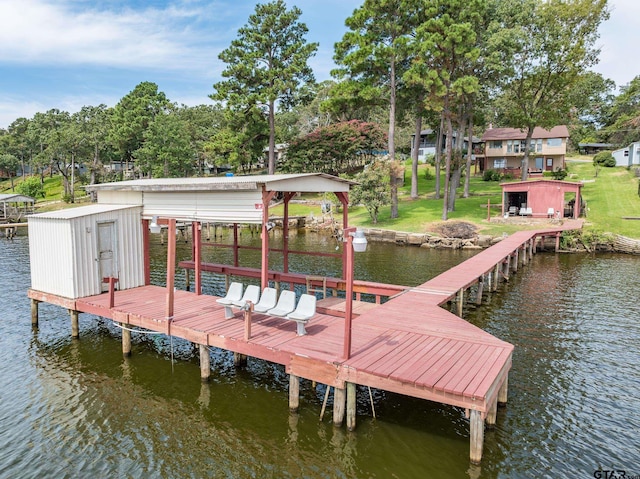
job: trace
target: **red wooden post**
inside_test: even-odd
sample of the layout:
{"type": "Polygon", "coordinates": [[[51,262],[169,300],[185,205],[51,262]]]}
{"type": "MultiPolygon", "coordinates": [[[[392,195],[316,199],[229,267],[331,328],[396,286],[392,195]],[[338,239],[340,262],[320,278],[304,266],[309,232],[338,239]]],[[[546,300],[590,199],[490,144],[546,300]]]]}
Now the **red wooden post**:
{"type": "Polygon", "coordinates": [[[142,223],[143,232],[142,233],[143,244],[144,284],[146,285],[151,285],[150,274],[150,239],[149,224],[149,220],[143,218],[142,223]]]}
{"type": "Polygon", "coordinates": [[[264,288],[268,287],[268,267],[269,269],[268,259],[269,243],[267,227],[269,211],[269,204],[275,193],[274,191],[270,192],[263,188],[262,197],[262,208],[263,212],[262,217],[262,234],[261,232],[262,239],[261,278],[261,287],[264,288]]]}
{"type": "Polygon", "coordinates": [[[195,292],[198,296],[202,294],[202,270],[201,247],[201,223],[197,221],[192,223],[193,227],[192,234],[194,248],[195,280],[195,292]]]}
{"type": "Polygon", "coordinates": [[[251,327],[252,313],[254,306],[250,301],[247,304],[247,308],[244,312],[244,337],[245,341],[249,341],[251,337],[251,327]]]}
{"type": "Polygon", "coordinates": [[[234,222],[233,227],[233,236],[234,240],[233,253],[234,266],[238,267],[239,265],[239,252],[238,245],[239,247],[238,238],[238,224],[234,222]]]}
{"type": "Polygon", "coordinates": [[[343,231],[346,256],[346,290],[344,340],[344,345],[343,356],[345,360],[350,359],[351,343],[351,328],[352,318],[353,296],[354,255],[353,246],[353,237],[350,233],[355,233],[356,229],[354,226],[350,228],[345,228],[343,231]]]}
{"type": "Polygon", "coordinates": [[[113,277],[107,277],[102,279],[103,283],[108,283],[109,287],[109,308],[111,309],[114,307],[115,303],[115,285],[118,281],[118,279],[113,277]]]}
{"type": "Polygon", "coordinates": [[[174,311],[174,294],[175,272],[176,246],[176,220],[171,218],[168,222],[167,245],[167,277],[166,286],[167,290],[166,303],[166,319],[169,320],[173,319],[174,311]]]}

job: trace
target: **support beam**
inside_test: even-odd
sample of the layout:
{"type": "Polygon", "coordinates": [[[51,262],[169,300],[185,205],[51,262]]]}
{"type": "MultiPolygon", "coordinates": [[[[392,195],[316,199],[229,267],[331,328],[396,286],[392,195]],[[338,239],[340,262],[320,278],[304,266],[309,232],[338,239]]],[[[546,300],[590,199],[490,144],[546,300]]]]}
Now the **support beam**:
{"type": "Polygon", "coordinates": [[[485,279],[485,275],[481,275],[479,279],[478,280],[477,288],[476,301],[476,305],[481,305],[482,303],[482,299],[484,288],[485,279]]]}
{"type": "Polygon", "coordinates": [[[491,429],[495,427],[497,416],[497,400],[494,400],[490,406],[488,413],[487,411],[486,421],[486,425],[488,429],[491,429]]]}
{"type": "Polygon", "coordinates": [[[559,252],[560,248],[560,243],[561,233],[559,232],[556,233],[555,247],[555,251],[556,253],[559,252]]]}
{"type": "Polygon", "coordinates": [[[143,260],[144,282],[145,285],[150,285],[151,281],[150,270],[151,270],[150,263],[150,241],[149,220],[145,218],[142,222],[142,229],[143,251],[143,260]]]}
{"type": "Polygon", "coordinates": [[[196,221],[192,223],[193,252],[194,261],[195,291],[196,295],[202,295],[202,275],[201,232],[201,223],[196,221]]]}
{"type": "Polygon", "coordinates": [[[484,423],[481,412],[476,410],[470,410],[470,462],[473,464],[480,464],[482,458],[484,435],[484,423]]]}
{"type": "Polygon", "coordinates": [[[508,398],[508,376],[507,376],[501,386],[498,393],[497,404],[502,407],[506,406],[508,398]]]}
{"type": "Polygon", "coordinates": [[[333,422],[334,426],[340,427],[344,419],[345,410],[346,394],[346,389],[334,387],[333,415],[333,422]]]}
{"type": "Polygon", "coordinates": [[[165,316],[168,321],[173,320],[174,310],[174,295],[175,273],[176,249],[176,219],[169,219],[168,223],[167,252],[167,258],[166,303],[165,316]]]}
{"type": "Polygon", "coordinates": [[[518,268],[519,258],[519,248],[518,248],[514,251],[513,256],[512,268],[513,272],[517,272],[518,268]]]}
{"type": "Polygon", "coordinates": [[[456,306],[457,310],[456,312],[457,316],[461,317],[462,319],[463,315],[464,293],[465,292],[464,288],[462,288],[458,291],[457,295],[456,306]]]}
{"type": "Polygon", "coordinates": [[[201,376],[201,382],[208,382],[210,378],[211,371],[210,366],[210,357],[209,350],[207,346],[199,343],[200,368],[201,376]]]}
{"type": "Polygon", "coordinates": [[[300,381],[300,379],[297,375],[290,374],[289,387],[289,408],[290,412],[297,412],[299,408],[300,381]]]}
{"type": "Polygon", "coordinates": [[[240,353],[235,352],[233,353],[234,357],[234,365],[236,368],[243,367],[247,365],[247,356],[240,353]]]}
{"type": "Polygon", "coordinates": [[[511,259],[511,255],[508,255],[506,259],[503,263],[503,277],[508,283],[509,279],[510,269],[511,259]]]}
{"type": "Polygon", "coordinates": [[[122,348],[123,356],[128,358],[131,354],[132,347],[131,336],[131,331],[128,329],[122,329],[122,348]]]}
{"type": "Polygon", "coordinates": [[[347,390],[347,406],[346,410],[347,416],[347,431],[354,431],[356,427],[356,383],[346,382],[347,390]]]}
{"type": "Polygon", "coordinates": [[[39,301],[35,299],[31,299],[31,322],[32,328],[38,328],[39,320],[39,301]]]}
{"type": "Polygon", "coordinates": [[[75,310],[69,310],[71,321],[72,338],[79,338],[79,312],[75,310]]]}
{"type": "Polygon", "coordinates": [[[497,263],[493,274],[493,279],[492,290],[493,292],[497,291],[500,275],[500,269],[501,263],[497,263]]]}

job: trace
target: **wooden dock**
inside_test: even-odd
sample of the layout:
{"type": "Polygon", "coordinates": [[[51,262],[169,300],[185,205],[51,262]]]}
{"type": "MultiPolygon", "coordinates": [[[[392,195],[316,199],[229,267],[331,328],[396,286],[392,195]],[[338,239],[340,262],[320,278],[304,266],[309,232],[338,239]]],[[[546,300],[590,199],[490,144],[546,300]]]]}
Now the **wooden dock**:
{"type": "MultiPolygon", "coordinates": [[[[130,329],[142,328],[182,338],[200,345],[201,373],[204,381],[210,374],[208,347],[215,347],[283,365],[290,376],[290,409],[297,410],[299,403],[299,382],[301,377],[334,387],[333,422],[342,425],[345,415],[348,429],[355,428],[356,385],[372,387],[464,408],[470,417],[470,460],[476,464],[481,459],[485,421],[490,426],[495,424],[498,403],[507,403],[508,371],[511,367],[513,346],[466,322],[461,316],[469,287],[474,286],[476,303],[480,302],[484,292],[496,289],[498,284],[527,262],[536,251],[539,237],[558,236],[562,230],[579,227],[581,223],[566,222],[563,226],[549,230],[525,231],[516,233],[424,284],[406,289],[383,304],[355,305],[352,329],[351,355],[348,360],[343,360],[344,322],[344,299],[330,297],[319,301],[316,315],[307,324],[307,336],[296,336],[296,322],[256,313],[249,315],[239,312],[233,319],[225,319],[224,310],[215,297],[184,291],[175,291],[174,317],[166,318],[167,289],[155,286],[147,286],[72,300],[32,290],[27,293],[32,300],[32,323],[37,327],[37,303],[42,300],[71,310],[73,336],[78,334],[78,312],[88,313],[111,319],[130,329]],[[440,306],[449,302],[456,304],[457,315],[440,306]]],[[[123,353],[128,354],[131,349],[131,332],[123,329],[123,353]]]]}

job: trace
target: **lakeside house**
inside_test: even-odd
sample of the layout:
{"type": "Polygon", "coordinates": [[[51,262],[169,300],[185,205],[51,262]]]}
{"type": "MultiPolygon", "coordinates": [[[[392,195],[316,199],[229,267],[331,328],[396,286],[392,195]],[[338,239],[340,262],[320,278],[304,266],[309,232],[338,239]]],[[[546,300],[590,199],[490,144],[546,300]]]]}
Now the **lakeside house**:
{"type": "MultiPolygon", "coordinates": [[[[517,177],[521,176],[522,159],[524,154],[527,132],[517,128],[491,128],[486,130],[482,138],[485,144],[485,164],[481,166],[481,170],[491,169],[517,177]]],[[[552,171],[565,168],[565,159],[569,134],[567,125],[560,125],[547,130],[536,126],[534,130],[530,145],[528,170],[529,176],[542,176],[544,171],[552,171]]]]}

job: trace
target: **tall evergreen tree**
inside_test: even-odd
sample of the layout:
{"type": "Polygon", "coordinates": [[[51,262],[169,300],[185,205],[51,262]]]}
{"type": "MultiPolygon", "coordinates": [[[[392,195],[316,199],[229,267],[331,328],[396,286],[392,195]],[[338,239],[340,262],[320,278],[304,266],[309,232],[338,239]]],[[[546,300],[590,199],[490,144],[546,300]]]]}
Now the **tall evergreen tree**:
{"type": "Polygon", "coordinates": [[[275,124],[276,102],[281,109],[287,109],[304,97],[299,91],[315,81],[308,63],[309,58],[314,55],[318,47],[318,43],[307,43],[305,36],[308,30],[305,24],[299,21],[302,11],[296,7],[287,10],[284,0],[275,0],[265,4],[258,4],[254,14],[250,15],[248,24],[239,29],[238,36],[218,57],[228,65],[221,75],[226,79],[214,85],[215,93],[211,95],[212,99],[226,102],[230,107],[245,111],[254,107],[267,108],[269,128],[269,152],[268,169],[270,174],[275,173],[275,124]]]}

